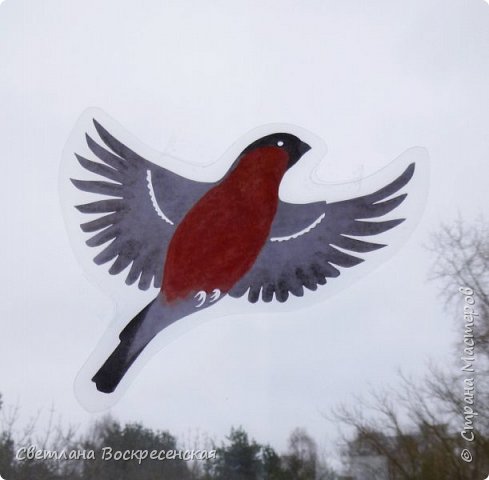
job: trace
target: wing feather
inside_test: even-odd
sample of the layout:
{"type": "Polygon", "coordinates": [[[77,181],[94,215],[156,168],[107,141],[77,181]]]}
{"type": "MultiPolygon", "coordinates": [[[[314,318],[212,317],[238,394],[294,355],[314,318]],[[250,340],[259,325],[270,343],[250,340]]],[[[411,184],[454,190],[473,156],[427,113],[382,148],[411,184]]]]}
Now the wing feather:
{"type": "Polygon", "coordinates": [[[76,157],[81,166],[88,171],[96,174],[106,178],[115,182],[122,183],[123,177],[117,170],[113,168],[103,164],[89,160],[81,156],[82,155],[75,154],[76,157]]]}
{"type": "Polygon", "coordinates": [[[126,162],[121,158],[115,155],[102,147],[96,142],[92,139],[90,135],[86,134],[86,141],[89,148],[92,152],[97,158],[116,170],[120,172],[127,170],[128,166],[126,162]]]}
{"type": "Polygon", "coordinates": [[[108,226],[113,225],[117,223],[121,220],[122,216],[121,212],[115,212],[108,215],[103,216],[89,222],[86,222],[80,225],[82,231],[88,233],[95,232],[104,228],[108,226]]]}
{"type": "Polygon", "coordinates": [[[87,204],[77,205],[76,207],[80,212],[85,213],[102,213],[117,212],[125,210],[125,205],[123,201],[114,199],[109,200],[103,200],[92,202],[87,204]]]}
{"type": "Polygon", "coordinates": [[[104,181],[90,181],[71,179],[71,181],[78,189],[83,191],[88,192],[116,197],[122,197],[124,192],[123,185],[104,181]]]}

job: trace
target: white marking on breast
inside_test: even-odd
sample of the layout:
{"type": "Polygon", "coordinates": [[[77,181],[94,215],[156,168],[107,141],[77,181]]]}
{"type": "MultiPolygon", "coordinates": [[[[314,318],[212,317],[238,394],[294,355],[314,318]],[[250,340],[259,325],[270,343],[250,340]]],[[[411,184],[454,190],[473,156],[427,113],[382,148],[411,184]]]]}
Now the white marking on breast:
{"type": "Polygon", "coordinates": [[[150,170],[148,168],[146,177],[147,181],[147,185],[149,192],[149,193],[153,207],[159,217],[163,219],[163,220],[171,225],[174,225],[174,222],[170,220],[160,208],[156,199],[152,181],[152,174],[150,170]]]}
{"type": "Polygon", "coordinates": [[[196,305],[196,309],[200,307],[205,303],[207,295],[205,291],[201,290],[203,291],[200,291],[193,297],[197,299],[199,303],[196,305]]]}
{"type": "Polygon", "coordinates": [[[216,301],[220,298],[221,294],[221,291],[218,289],[214,289],[211,296],[210,302],[212,303],[216,301]]]}
{"type": "Polygon", "coordinates": [[[307,227],[300,231],[293,234],[287,236],[277,237],[272,237],[271,236],[270,241],[275,242],[280,242],[289,240],[294,239],[305,234],[309,232],[319,224],[325,217],[325,213],[324,213],[318,217],[314,222],[307,227]]]}

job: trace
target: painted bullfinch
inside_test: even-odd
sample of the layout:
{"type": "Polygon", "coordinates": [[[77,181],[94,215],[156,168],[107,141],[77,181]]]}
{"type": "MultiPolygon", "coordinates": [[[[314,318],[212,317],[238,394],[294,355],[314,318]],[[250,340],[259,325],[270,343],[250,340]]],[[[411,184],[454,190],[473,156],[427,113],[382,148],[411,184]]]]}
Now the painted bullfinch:
{"type": "Polygon", "coordinates": [[[329,279],[339,276],[342,268],[350,268],[364,261],[357,255],[380,249],[386,245],[356,238],[380,234],[400,224],[404,219],[370,221],[390,212],[403,202],[407,194],[394,195],[410,181],[416,167],[413,162],[396,178],[381,189],[367,195],[330,203],[324,201],[302,204],[287,203],[279,200],[279,188],[284,174],[312,148],[297,136],[279,132],[264,136],[244,148],[221,179],[210,183],[191,180],[150,162],[127,147],[94,120],[94,124],[101,141],[86,136],[87,145],[97,161],[75,154],[83,168],[98,176],[97,180],[71,180],[75,187],[85,192],[103,195],[103,199],[77,206],[80,212],[90,214],[92,219],[81,225],[81,229],[92,236],[85,242],[91,247],[106,246],[93,259],[98,266],[112,261],[109,274],[125,273],[127,285],[137,283],[140,289],[146,290],[152,285],[159,288],[157,295],[119,334],[120,343],[92,379],[100,392],[112,393],[140,353],[159,332],[174,322],[198,310],[210,307],[227,295],[239,297],[247,293],[249,301],[286,302],[290,295],[303,296],[304,289],[315,290],[329,279]]]}

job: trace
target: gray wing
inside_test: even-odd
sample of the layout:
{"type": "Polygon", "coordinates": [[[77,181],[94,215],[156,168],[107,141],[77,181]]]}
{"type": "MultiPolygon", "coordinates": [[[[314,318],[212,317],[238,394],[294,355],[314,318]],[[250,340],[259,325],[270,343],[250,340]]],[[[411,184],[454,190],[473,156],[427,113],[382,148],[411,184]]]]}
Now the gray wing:
{"type": "Polygon", "coordinates": [[[304,287],[310,290],[316,290],[318,285],[326,284],[328,278],[339,277],[341,268],[350,268],[365,260],[355,254],[368,252],[383,248],[385,244],[373,243],[351,237],[371,236],[382,233],[400,224],[404,219],[381,221],[370,221],[370,219],[383,216],[394,209],[403,202],[408,194],[402,194],[390,199],[386,199],[399,191],[413,176],[415,166],[412,162],[397,179],[383,188],[371,194],[335,203],[318,202],[302,205],[280,202],[269,238],[252,268],[229,292],[230,296],[239,297],[248,292],[248,300],[254,304],[261,297],[266,302],[272,301],[274,297],[280,302],[285,302],[291,293],[296,296],[304,296],[304,287]]]}
{"type": "Polygon", "coordinates": [[[75,207],[82,213],[97,215],[92,219],[80,225],[84,232],[94,234],[85,243],[91,247],[97,247],[107,244],[103,250],[94,257],[94,262],[99,265],[113,261],[109,271],[111,275],[119,274],[131,265],[126,278],[127,285],[137,282],[140,289],[147,290],[152,282],[156,288],[161,285],[163,266],[169,241],[176,226],[194,204],[214,184],[194,181],[180,176],[145,159],[125,146],[94,120],[94,125],[104,145],[99,144],[87,134],[86,139],[88,147],[99,162],[93,161],[76,154],[77,159],[83,168],[99,176],[100,180],[70,180],[80,190],[110,197],[81,205],[75,207]]]}

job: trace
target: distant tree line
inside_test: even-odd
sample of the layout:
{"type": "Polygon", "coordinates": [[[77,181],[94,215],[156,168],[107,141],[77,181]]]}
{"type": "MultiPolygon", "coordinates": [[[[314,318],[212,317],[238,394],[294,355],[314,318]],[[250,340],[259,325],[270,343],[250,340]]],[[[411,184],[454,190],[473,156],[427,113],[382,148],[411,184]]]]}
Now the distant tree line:
{"type": "MultiPolygon", "coordinates": [[[[93,425],[88,432],[77,437],[73,431],[49,425],[47,434],[40,438],[34,436],[34,428],[29,429],[15,438],[14,428],[15,418],[8,420],[4,411],[2,430],[0,434],[0,475],[7,480],[215,480],[334,480],[338,476],[320,460],[314,440],[302,429],[295,429],[290,436],[288,452],[279,455],[270,445],[263,445],[250,438],[243,428],[233,428],[227,438],[219,446],[210,441],[193,449],[180,446],[177,438],[168,432],[154,430],[137,423],[122,424],[111,417],[107,417],[93,425]],[[134,451],[133,458],[125,460],[120,456],[125,452],[128,456],[134,451]],[[140,452],[155,452],[152,459],[149,454],[140,452]],[[37,450],[27,448],[34,444],[37,450]]],[[[0,396],[0,411],[2,405],[0,396]]]]}

